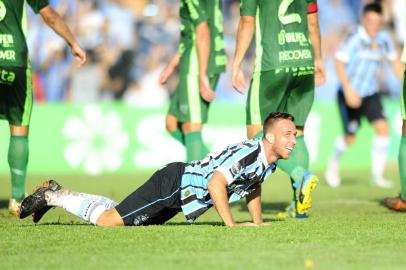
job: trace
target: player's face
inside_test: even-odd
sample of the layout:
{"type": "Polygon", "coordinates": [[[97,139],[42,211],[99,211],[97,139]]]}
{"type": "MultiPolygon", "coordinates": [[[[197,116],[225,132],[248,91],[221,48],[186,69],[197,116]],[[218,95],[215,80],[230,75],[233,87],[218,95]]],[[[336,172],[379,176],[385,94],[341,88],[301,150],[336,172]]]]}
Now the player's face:
{"type": "Polygon", "coordinates": [[[296,143],[296,135],[297,133],[295,125],[292,121],[285,119],[277,122],[273,129],[274,141],[273,145],[273,149],[276,155],[283,159],[288,159],[296,143]]]}
{"type": "Polygon", "coordinates": [[[370,37],[375,37],[381,29],[383,23],[383,19],[381,15],[375,12],[368,12],[364,15],[363,20],[363,26],[365,27],[366,31],[370,37]]]}

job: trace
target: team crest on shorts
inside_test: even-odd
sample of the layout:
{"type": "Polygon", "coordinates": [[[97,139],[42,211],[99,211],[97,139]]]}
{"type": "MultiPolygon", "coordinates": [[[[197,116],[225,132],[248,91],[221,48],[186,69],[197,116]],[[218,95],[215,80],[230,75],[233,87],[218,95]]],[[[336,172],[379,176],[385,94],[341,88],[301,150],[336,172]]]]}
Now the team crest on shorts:
{"type": "Polygon", "coordinates": [[[3,2],[0,0],[0,21],[1,21],[5,18],[6,14],[6,8],[3,2]]]}

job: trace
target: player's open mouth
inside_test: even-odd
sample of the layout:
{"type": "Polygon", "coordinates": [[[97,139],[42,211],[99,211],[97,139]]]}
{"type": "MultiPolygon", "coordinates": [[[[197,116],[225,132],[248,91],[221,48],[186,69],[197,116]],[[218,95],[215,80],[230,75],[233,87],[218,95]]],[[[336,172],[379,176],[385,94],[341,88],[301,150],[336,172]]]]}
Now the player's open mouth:
{"type": "Polygon", "coordinates": [[[286,147],[286,148],[290,153],[293,149],[293,147],[286,147]]]}

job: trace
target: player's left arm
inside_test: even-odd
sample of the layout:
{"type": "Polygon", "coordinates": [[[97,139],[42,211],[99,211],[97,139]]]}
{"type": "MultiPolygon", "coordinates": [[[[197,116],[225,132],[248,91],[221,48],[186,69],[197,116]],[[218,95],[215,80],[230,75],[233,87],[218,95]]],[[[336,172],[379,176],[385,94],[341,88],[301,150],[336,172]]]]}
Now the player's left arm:
{"type": "MultiPolygon", "coordinates": [[[[240,10],[240,19],[237,34],[237,40],[236,44],[235,53],[232,65],[232,84],[235,90],[236,90],[242,94],[247,85],[244,74],[241,69],[241,65],[247,51],[250,45],[254,35],[255,31],[255,19],[259,6],[258,0],[245,0],[241,1],[240,10]]],[[[257,46],[261,46],[258,43],[257,46]]]]}
{"type": "Polygon", "coordinates": [[[317,8],[317,3],[315,0],[314,3],[310,3],[308,6],[308,13],[307,17],[308,21],[308,27],[309,37],[311,41],[314,53],[315,77],[315,86],[319,86],[325,83],[326,78],[325,77],[325,73],[324,66],[322,61],[321,44],[321,37],[319,28],[317,8]]]}
{"type": "Polygon", "coordinates": [[[198,55],[199,69],[199,79],[200,93],[203,99],[209,102],[215,98],[215,91],[211,88],[207,72],[209,60],[210,50],[210,41],[211,39],[210,34],[210,30],[207,22],[202,22],[196,26],[196,46],[198,55]]]}
{"type": "Polygon", "coordinates": [[[79,64],[79,66],[83,65],[86,61],[86,54],[84,50],[80,46],[70,30],[58,13],[50,6],[45,6],[47,7],[42,8],[39,12],[45,23],[50,27],[60,36],[67,42],[71,49],[71,54],[75,57],[79,64]]]}
{"type": "Polygon", "coordinates": [[[253,222],[254,224],[259,225],[263,223],[262,215],[261,198],[261,186],[260,186],[256,189],[246,197],[247,205],[250,214],[253,222]]]}

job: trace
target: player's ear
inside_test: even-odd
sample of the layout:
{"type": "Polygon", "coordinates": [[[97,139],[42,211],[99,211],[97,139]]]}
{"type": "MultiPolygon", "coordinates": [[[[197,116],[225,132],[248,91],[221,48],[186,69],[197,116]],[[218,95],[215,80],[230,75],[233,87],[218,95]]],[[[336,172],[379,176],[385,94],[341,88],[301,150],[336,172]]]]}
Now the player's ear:
{"type": "Polygon", "coordinates": [[[265,137],[267,141],[271,144],[273,144],[274,140],[274,135],[271,133],[267,133],[265,137]]]}

